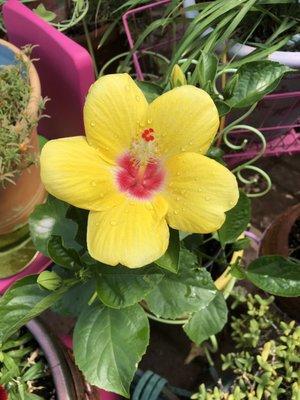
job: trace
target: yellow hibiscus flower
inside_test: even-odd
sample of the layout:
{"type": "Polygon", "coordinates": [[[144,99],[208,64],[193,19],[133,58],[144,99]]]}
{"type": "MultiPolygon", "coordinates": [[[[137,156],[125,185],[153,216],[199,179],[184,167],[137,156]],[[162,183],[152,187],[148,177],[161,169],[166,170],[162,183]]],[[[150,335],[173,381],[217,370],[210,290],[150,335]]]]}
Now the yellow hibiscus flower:
{"type": "Polygon", "coordinates": [[[50,141],[44,146],[41,156],[41,173],[44,184],[49,193],[77,207],[89,210],[87,242],[88,250],[93,258],[109,265],[121,264],[131,268],[141,267],[154,261],[164,254],[167,249],[169,240],[169,226],[182,231],[200,233],[210,233],[220,228],[226,218],[224,212],[232,208],[238,200],[237,182],[233,174],[219,163],[203,155],[209,148],[217,131],[219,123],[218,112],[210,96],[201,89],[187,85],[176,88],[162,95],[149,104],[142,92],[127,73],[103,76],[91,86],[84,108],[84,119],[86,136],[63,138],[50,141]]]}

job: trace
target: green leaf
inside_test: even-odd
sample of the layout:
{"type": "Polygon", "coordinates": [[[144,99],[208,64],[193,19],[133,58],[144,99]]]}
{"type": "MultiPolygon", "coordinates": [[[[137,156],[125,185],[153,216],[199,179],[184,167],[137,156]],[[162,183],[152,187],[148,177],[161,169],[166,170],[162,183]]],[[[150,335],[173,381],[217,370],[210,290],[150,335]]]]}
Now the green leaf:
{"type": "Polygon", "coordinates": [[[260,61],[255,61],[242,65],[231,79],[227,85],[227,90],[230,85],[231,96],[229,98],[225,98],[226,103],[233,108],[241,108],[248,107],[259,101],[267,94],[271,92],[276,88],[284,74],[292,70],[286,66],[276,62],[265,60],[260,61]],[[238,80],[238,84],[234,85],[232,84],[231,80],[238,80]]]}
{"type": "Polygon", "coordinates": [[[73,221],[66,218],[66,215],[69,205],[49,195],[47,201],[43,204],[37,206],[32,214],[30,215],[29,222],[30,231],[32,239],[37,250],[48,256],[48,242],[52,235],[57,235],[62,237],[64,243],[67,247],[78,248],[78,244],[74,241],[78,228],[77,224],[73,221]]]}
{"type": "Polygon", "coordinates": [[[224,154],[225,154],[224,150],[220,149],[220,148],[215,146],[211,146],[208,151],[207,150],[206,156],[211,158],[217,161],[223,165],[225,165],[225,163],[223,159],[224,154]]]}
{"type": "Polygon", "coordinates": [[[235,242],[238,238],[246,229],[250,221],[251,215],[251,203],[249,199],[243,191],[240,191],[239,196],[238,202],[235,207],[230,210],[226,213],[226,219],[224,223],[218,232],[220,242],[223,247],[227,244],[235,242]]]}
{"type": "Polygon", "coordinates": [[[237,262],[233,264],[231,264],[230,274],[234,277],[238,279],[246,279],[246,276],[245,269],[237,262]]]}
{"type": "Polygon", "coordinates": [[[34,364],[28,369],[26,371],[22,377],[22,380],[25,382],[35,380],[41,377],[44,377],[45,371],[44,373],[44,368],[45,368],[42,362],[37,362],[34,364]]]}
{"type": "Polygon", "coordinates": [[[210,81],[211,83],[214,82],[216,76],[218,64],[218,58],[212,53],[207,53],[203,51],[202,51],[197,65],[198,75],[199,82],[201,87],[205,90],[208,83],[210,81]]]}
{"type": "Polygon", "coordinates": [[[135,304],[144,299],[147,294],[151,292],[154,288],[163,278],[163,273],[153,266],[148,266],[143,268],[131,269],[124,267],[115,267],[100,265],[97,269],[96,273],[97,285],[97,293],[100,300],[109,307],[116,308],[124,308],[135,304]]]}
{"type": "Polygon", "coordinates": [[[3,296],[0,300],[0,342],[4,342],[6,340],[20,328],[29,321],[50,307],[68,290],[67,286],[62,287],[56,291],[49,294],[49,291],[41,288],[37,283],[37,276],[29,276],[15,283],[3,296]]]}
{"type": "Polygon", "coordinates": [[[150,103],[163,93],[163,88],[157,84],[153,83],[154,82],[140,81],[136,81],[136,82],[138,86],[143,92],[148,102],[150,103]]]}
{"type": "Polygon", "coordinates": [[[40,152],[44,146],[47,142],[48,141],[44,136],[40,135],[38,135],[39,147],[40,152]]]}
{"type": "Polygon", "coordinates": [[[157,260],[155,262],[158,266],[162,268],[172,272],[177,273],[179,266],[179,253],[180,247],[179,232],[176,230],[170,229],[170,234],[169,245],[167,250],[165,254],[157,260]]]}
{"type": "Polygon", "coordinates": [[[115,309],[109,308],[101,304],[96,304],[85,309],[80,316],[76,324],[73,337],[74,343],[74,353],[76,363],[83,373],[88,382],[103,389],[114,392],[129,398],[129,388],[138,364],[146,350],[149,340],[149,327],[148,320],[142,308],[138,305],[133,306],[122,309],[115,309]]]}
{"type": "Polygon", "coordinates": [[[57,16],[55,13],[49,10],[47,10],[43,4],[39,4],[34,10],[33,8],[33,12],[40,16],[43,19],[48,22],[50,22],[54,20],[57,16]]]}
{"type": "Polygon", "coordinates": [[[203,268],[197,270],[193,269],[195,266],[195,256],[187,250],[182,249],[180,253],[180,267],[177,275],[168,273],[155,288],[145,299],[150,310],[152,312],[159,317],[174,319],[184,317],[190,312],[194,312],[207,306],[213,299],[217,291],[215,287],[210,274],[203,268]]]}
{"type": "Polygon", "coordinates": [[[300,262],[295,262],[280,256],[262,256],[250,263],[250,264],[245,272],[248,279],[259,288],[271,294],[286,297],[295,297],[300,296],[300,262]]]}
{"type": "Polygon", "coordinates": [[[69,249],[63,246],[62,239],[60,236],[54,235],[50,237],[48,244],[48,250],[47,252],[52,260],[57,264],[66,268],[71,268],[71,269],[75,266],[79,267],[81,265],[81,261],[79,256],[75,249],[69,249]]]}
{"type": "Polygon", "coordinates": [[[231,108],[227,103],[221,100],[217,99],[214,100],[214,101],[218,111],[219,117],[225,116],[226,114],[230,112],[231,108]]]}
{"type": "Polygon", "coordinates": [[[204,308],[193,314],[189,321],[185,324],[183,328],[186,333],[192,341],[199,345],[205,340],[221,331],[227,321],[228,312],[226,302],[222,293],[218,292],[214,299],[204,308]]]}
{"type": "Polygon", "coordinates": [[[246,237],[244,238],[242,238],[233,243],[232,247],[234,251],[237,251],[246,249],[250,246],[251,242],[250,238],[246,237]]]}
{"type": "Polygon", "coordinates": [[[96,289],[94,280],[90,280],[86,282],[81,282],[73,287],[69,290],[56,302],[52,308],[54,311],[62,315],[69,316],[78,317],[81,313],[84,307],[86,307],[93,294],[94,294],[96,289]]]}
{"type": "Polygon", "coordinates": [[[229,81],[228,80],[224,88],[223,94],[224,98],[230,98],[232,95],[233,97],[234,91],[235,91],[238,84],[239,78],[239,74],[237,73],[235,73],[229,81]]]}

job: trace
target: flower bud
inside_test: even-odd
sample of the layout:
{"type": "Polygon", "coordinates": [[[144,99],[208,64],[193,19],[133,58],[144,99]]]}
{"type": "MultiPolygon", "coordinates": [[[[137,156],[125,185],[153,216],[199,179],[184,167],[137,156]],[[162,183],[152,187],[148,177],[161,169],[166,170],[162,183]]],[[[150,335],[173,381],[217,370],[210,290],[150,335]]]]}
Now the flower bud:
{"type": "Polygon", "coordinates": [[[184,74],[179,65],[176,64],[173,68],[170,79],[170,81],[172,88],[173,88],[185,85],[187,84],[186,78],[184,74]]]}
{"type": "Polygon", "coordinates": [[[59,275],[52,271],[43,271],[39,276],[37,280],[37,283],[44,288],[50,291],[54,291],[59,288],[62,284],[62,279],[59,275]]]}

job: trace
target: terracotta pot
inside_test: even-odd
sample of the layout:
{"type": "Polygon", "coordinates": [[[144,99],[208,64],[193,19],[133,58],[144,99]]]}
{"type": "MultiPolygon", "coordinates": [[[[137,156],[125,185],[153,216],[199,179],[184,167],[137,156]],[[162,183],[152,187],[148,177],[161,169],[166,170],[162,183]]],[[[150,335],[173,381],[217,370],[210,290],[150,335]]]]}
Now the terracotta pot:
{"type": "MultiPolygon", "coordinates": [[[[43,202],[46,194],[45,190],[41,182],[39,167],[35,164],[22,171],[20,175],[15,180],[15,184],[8,183],[5,188],[0,187],[0,236],[13,231],[27,222],[28,217],[33,210],[36,204],[43,202]]],[[[26,112],[31,117],[35,119],[37,117],[41,95],[41,91],[39,78],[35,68],[30,62],[29,74],[30,82],[32,91],[26,112]]],[[[39,154],[39,146],[36,127],[30,133],[30,153],[34,155],[39,154]]],[[[16,54],[20,54],[20,50],[16,47],[5,41],[0,39],[0,46],[4,46],[10,49],[16,54]]]]}
{"type": "MultiPolygon", "coordinates": [[[[279,215],[266,231],[264,234],[261,244],[260,251],[260,255],[280,255],[285,257],[289,256],[289,235],[294,224],[300,217],[300,203],[287,209],[283,214],[279,215]]],[[[276,303],[279,307],[279,308],[293,319],[300,320],[300,297],[282,297],[276,296],[276,303]]]]}
{"type": "Polygon", "coordinates": [[[52,375],[56,391],[56,396],[57,400],[100,400],[97,390],[86,384],[82,375],[76,366],[72,355],[59,341],[50,327],[45,325],[40,319],[34,319],[27,324],[28,331],[30,331],[41,348],[48,362],[52,375]]]}

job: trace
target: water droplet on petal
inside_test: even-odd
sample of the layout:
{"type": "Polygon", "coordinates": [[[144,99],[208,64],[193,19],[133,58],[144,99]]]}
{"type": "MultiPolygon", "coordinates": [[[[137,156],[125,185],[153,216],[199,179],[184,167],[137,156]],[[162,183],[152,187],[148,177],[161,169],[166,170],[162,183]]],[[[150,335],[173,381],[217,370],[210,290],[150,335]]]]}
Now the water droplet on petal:
{"type": "Polygon", "coordinates": [[[198,188],[198,192],[200,193],[204,190],[202,188],[198,188]]]}
{"type": "Polygon", "coordinates": [[[179,176],[180,176],[180,172],[177,172],[176,175],[179,176]]]}
{"type": "Polygon", "coordinates": [[[136,95],[135,99],[136,97],[136,101],[140,101],[140,96],[138,95],[136,95]]]}
{"type": "Polygon", "coordinates": [[[175,215],[178,215],[178,211],[176,209],[174,212],[175,215]]]}
{"type": "Polygon", "coordinates": [[[98,227],[100,225],[99,221],[98,223],[97,221],[95,225],[98,227]]]}
{"type": "Polygon", "coordinates": [[[90,122],[90,126],[93,127],[95,127],[95,122],[91,121],[93,122],[90,122]]]}
{"type": "Polygon", "coordinates": [[[185,152],[186,150],[186,148],[182,146],[181,149],[182,152],[185,152]]]}
{"type": "Polygon", "coordinates": [[[109,223],[113,226],[116,226],[116,221],[113,220],[109,223]]]}
{"type": "Polygon", "coordinates": [[[95,182],[97,181],[91,181],[91,185],[94,187],[95,187],[97,183],[95,182]]]}
{"type": "Polygon", "coordinates": [[[180,197],[177,196],[176,199],[178,202],[180,199],[180,197]]]}
{"type": "Polygon", "coordinates": [[[205,196],[205,200],[208,201],[212,198],[209,196],[205,196]]]}
{"type": "Polygon", "coordinates": [[[152,119],[149,118],[147,121],[149,125],[150,124],[152,123],[152,119]]]}
{"type": "Polygon", "coordinates": [[[190,140],[189,145],[193,145],[193,142],[191,141],[190,140]]]}

